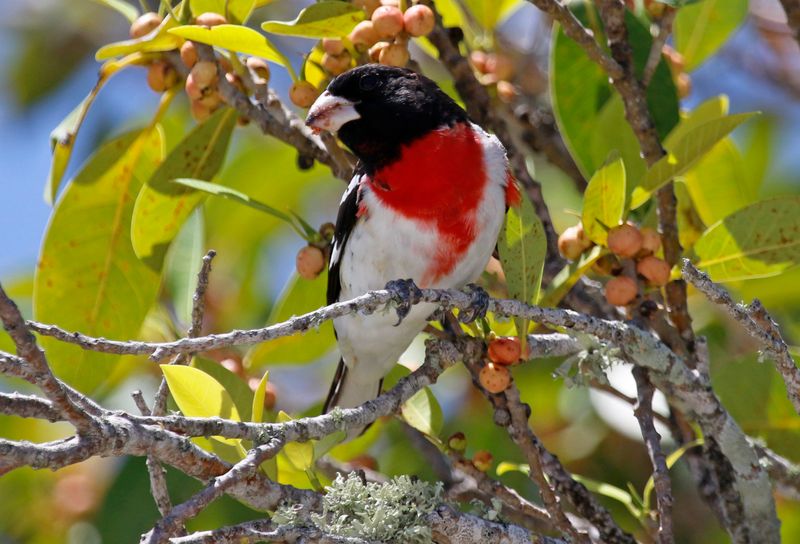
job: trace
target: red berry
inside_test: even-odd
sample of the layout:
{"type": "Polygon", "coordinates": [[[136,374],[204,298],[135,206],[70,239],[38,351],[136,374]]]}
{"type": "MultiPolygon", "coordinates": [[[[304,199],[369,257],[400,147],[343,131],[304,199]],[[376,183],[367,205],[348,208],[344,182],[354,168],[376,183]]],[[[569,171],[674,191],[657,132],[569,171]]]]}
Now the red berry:
{"type": "Polygon", "coordinates": [[[638,286],[634,280],[626,276],[618,276],[608,281],[605,287],[605,296],[607,301],[614,306],[625,306],[631,303],[636,297],[638,293],[638,286]]]}
{"type": "Polygon", "coordinates": [[[496,365],[493,363],[488,363],[479,371],[479,381],[482,387],[490,393],[495,394],[502,393],[511,384],[511,376],[507,367],[502,365],[496,365]]]}
{"type": "Polygon", "coordinates": [[[490,342],[488,348],[488,356],[494,364],[508,365],[516,363],[521,359],[521,348],[519,338],[515,337],[499,337],[490,342]]]}

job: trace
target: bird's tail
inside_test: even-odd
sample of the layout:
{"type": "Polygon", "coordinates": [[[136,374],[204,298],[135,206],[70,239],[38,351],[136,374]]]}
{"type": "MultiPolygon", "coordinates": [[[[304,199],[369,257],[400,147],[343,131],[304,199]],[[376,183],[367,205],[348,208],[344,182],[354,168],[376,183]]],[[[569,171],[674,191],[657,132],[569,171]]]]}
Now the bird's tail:
{"type": "Polygon", "coordinates": [[[332,408],[337,406],[343,408],[353,408],[377,397],[380,393],[383,380],[357,380],[357,374],[350,373],[342,358],[340,360],[323,409],[324,413],[329,412],[332,408]]]}

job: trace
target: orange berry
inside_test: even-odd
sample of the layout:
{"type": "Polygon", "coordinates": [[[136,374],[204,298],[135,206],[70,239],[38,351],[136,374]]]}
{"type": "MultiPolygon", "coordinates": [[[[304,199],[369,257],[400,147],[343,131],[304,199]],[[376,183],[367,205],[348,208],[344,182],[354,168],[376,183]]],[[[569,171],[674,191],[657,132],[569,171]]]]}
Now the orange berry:
{"type": "Polygon", "coordinates": [[[270,76],[270,70],[267,62],[260,58],[256,57],[249,57],[246,62],[246,66],[259,77],[262,81],[256,81],[256,83],[265,83],[269,80],[270,76]]]}
{"type": "Polygon", "coordinates": [[[315,279],[321,273],[325,266],[325,258],[323,252],[319,248],[312,246],[304,246],[298,253],[296,257],[296,266],[298,274],[303,278],[310,280],[315,279]]]}
{"type": "Polygon", "coordinates": [[[488,357],[494,363],[504,365],[508,365],[516,363],[521,359],[521,348],[519,338],[515,337],[499,337],[490,342],[488,348],[488,357]]]}
{"type": "Polygon", "coordinates": [[[306,108],[310,107],[315,101],[319,94],[318,90],[310,83],[306,81],[296,81],[291,87],[289,93],[290,99],[292,103],[299,107],[306,108]]]}
{"type": "Polygon", "coordinates": [[[629,224],[624,224],[608,230],[607,245],[610,250],[619,257],[628,258],[634,257],[638,253],[642,247],[643,241],[643,237],[639,230],[636,226],[629,224]]]}
{"type": "Polygon", "coordinates": [[[174,69],[168,64],[161,61],[156,61],[148,67],[147,82],[149,87],[156,92],[163,92],[172,87],[178,82],[178,76],[174,69]]]}
{"type": "Polygon", "coordinates": [[[692,84],[691,77],[686,73],[684,72],[677,75],[676,82],[675,82],[679,98],[685,98],[691,93],[692,89],[692,84]]]}
{"type": "Polygon", "coordinates": [[[379,39],[372,22],[372,21],[360,21],[353,29],[349,35],[348,38],[353,44],[355,48],[361,51],[365,50],[371,47],[380,40],[379,39]]]}
{"type": "Polygon", "coordinates": [[[378,62],[380,57],[381,52],[391,44],[385,41],[379,41],[369,48],[368,53],[369,58],[373,62],[378,62]]]}
{"type": "Polygon", "coordinates": [[[505,103],[510,103],[514,101],[518,94],[516,88],[513,84],[509,82],[504,80],[498,81],[496,86],[498,98],[505,103]]]}
{"type": "Polygon", "coordinates": [[[206,12],[196,17],[195,24],[203,26],[210,27],[227,24],[226,18],[222,15],[217,13],[211,12],[206,12]]]}
{"type": "Polygon", "coordinates": [[[507,367],[502,365],[496,365],[493,363],[488,363],[479,371],[479,381],[482,387],[492,394],[502,393],[511,384],[511,376],[507,367]]]}
{"type": "Polygon", "coordinates": [[[515,67],[512,59],[506,55],[499,53],[495,53],[487,55],[486,64],[486,72],[494,75],[497,80],[509,80],[514,76],[515,67]]]}
{"type": "Polygon", "coordinates": [[[337,55],[332,55],[328,53],[323,54],[321,62],[322,65],[331,75],[336,76],[342,74],[350,68],[351,60],[351,55],[346,50],[343,54],[337,55]]]}
{"type": "Polygon", "coordinates": [[[403,67],[409,62],[409,54],[406,44],[394,43],[383,48],[379,54],[379,62],[384,65],[390,66],[403,67]]]}
{"type": "Polygon", "coordinates": [[[214,85],[217,81],[218,76],[217,73],[217,67],[216,63],[209,61],[200,61],[195,64],[190,73],[191,76],[196,84],[202,89],[214,85]]]}
{"type": "Polygon", "coordinates": [[[204,96],[204,88],[201,88],[196,82],[192,75],[190,73],[185,82],[185,91],[188,97],[192,100],[198,100],[204,96]]]}
{"type": "Polygon", "coordinates": [[[608,281],[605,287],[605,297],[608,302],[615,306],[624,306],[630,304],[636,297],[638,293],[638,286],[634,280],[626,276],[617,276],[608,281]]]}
{"type": "Polygon", "coordinates": [[[642,246],[641,251],[651,254],[657,252],[661,246],[661,238],[658,232],[654,229],[647,227],[640,229],[642,237],[642,246]]]}
{"type": "Polygon", "coordinates": [[[659,287],[665,285],[669,282],[671,270],[669,264],[662,259],[651,255],[645,257],[638,262],[636,267],[637,273],[642,276],[651,284],[659,287]]]}
{"type": "Polygon", "coordinates": [[[196,48],[193,42],[187,41],[180,47],[180,55],[183,62],[189,69],[193,68],[198,59],[198,56],[196,48]]]}
{"type": "Polygon", "coordinates": [[[354,469],[366,469],[375,471],[378,470],[379,466],[377,461],[374,457],[367,454],[362,454],[350,459],[349,464],[354,469]]]}
{"type": "Polygon", "coordinates": [[[435,25],[435,19],[433,11],[426,5],[419,4],[408,8],[403,14],[404,26],[406,32],[410,35],[416,37],[426,36],[432,31],[435,25]]]}
{"type": "Polygon", "coordinates": [[[483,74],[487,74],[487,63],[488,55],[484,51],[476,50],[470,53],[470,61],[473,67],[479,72],[483,74]]]}
{"type": "Polygon", "coordinates": [[[192,100],[191,103],[190,109],[192,117],[198,122],[202,122],[209,118],[213,112],[213,110],[205,105],[196,100],[192,100]]]}
{"type": "Polygon", "coordinates": [[[131,25],[129,33],[131,38],[135,39],[146,35],[152,31],[160,25],[163,19],[155,12],[147,12],[138,17],[131,25]]]}
{"type": "Polygon", "coordinates": [[[559,251],[567,260],[577,260],[583,252],[592,246],[592,242],[587,237],[581,224],[580,223],[566,229],[558,238],[558,245],[559,251]]]}
{"type": "Polygon", "coordinates": [[[479,470],[483,472],[490,470],[492,464],[493,458],[492,454],[486,450],[478,450],[473,456],[472,461],[474,466],[479,470]]]}
{"type": "Polygon", "coordinates": [[[323,38],[321,41],[321,45],[324,52],[335,56],[342,54],[345,50],[344,44],[340,39],[334,38],[323,38]]]}
{"type": "Polygon", "coordinates": [[[404,29],[404,21],[403,14],[399,8],[390,6],[381,6],[374,11],[371,18],[375,32],[379,38],[384,39],[394,38],[404,29]]]}

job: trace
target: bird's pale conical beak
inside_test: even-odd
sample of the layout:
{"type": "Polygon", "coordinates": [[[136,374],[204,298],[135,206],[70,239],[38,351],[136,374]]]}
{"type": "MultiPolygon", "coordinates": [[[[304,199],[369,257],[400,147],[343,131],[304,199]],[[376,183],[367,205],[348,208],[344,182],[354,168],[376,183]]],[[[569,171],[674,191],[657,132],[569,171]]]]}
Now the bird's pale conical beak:
{"type": "Polygon", "coordinates": [[[347,122],[361,118],[355,108],[355,103],[344,98],[336,96],[325,90],[310,107],[306,120],[306,125],[317,131],[325,130],[331,132],[336,132],[347,122]]]}

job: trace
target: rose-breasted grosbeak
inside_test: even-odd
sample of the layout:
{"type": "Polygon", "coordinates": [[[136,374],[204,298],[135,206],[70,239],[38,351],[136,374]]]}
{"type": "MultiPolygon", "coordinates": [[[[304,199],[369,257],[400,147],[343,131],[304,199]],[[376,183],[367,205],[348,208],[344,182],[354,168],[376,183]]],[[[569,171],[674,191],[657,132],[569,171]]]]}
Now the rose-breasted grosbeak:
{"type": "MultiPolygon", "coordinates": [[[[507,205],[516,203],[521,198],[509,170],[505,150],[498,139],[470,121],[466,113],[430,79],[409,70],[378,65],[364,65],[336,77],[309,110],[306,124],[315,129],[335,132],[359,159],[358,169],[342,199],[337,218],[328,279],[328,303],[347,300],[371,290],[383,289],[390,280],[410,279],[423,288],[458,288],[478,279],[493,251],[507,205]]],[[[383,379],[419,332],[423,330],[435,306],[425,303],[414,305],[400,323],[389,313],[340,317],[333,321],[342,357],[324,408],[354,407],[378,396],[383,379]]]]}

